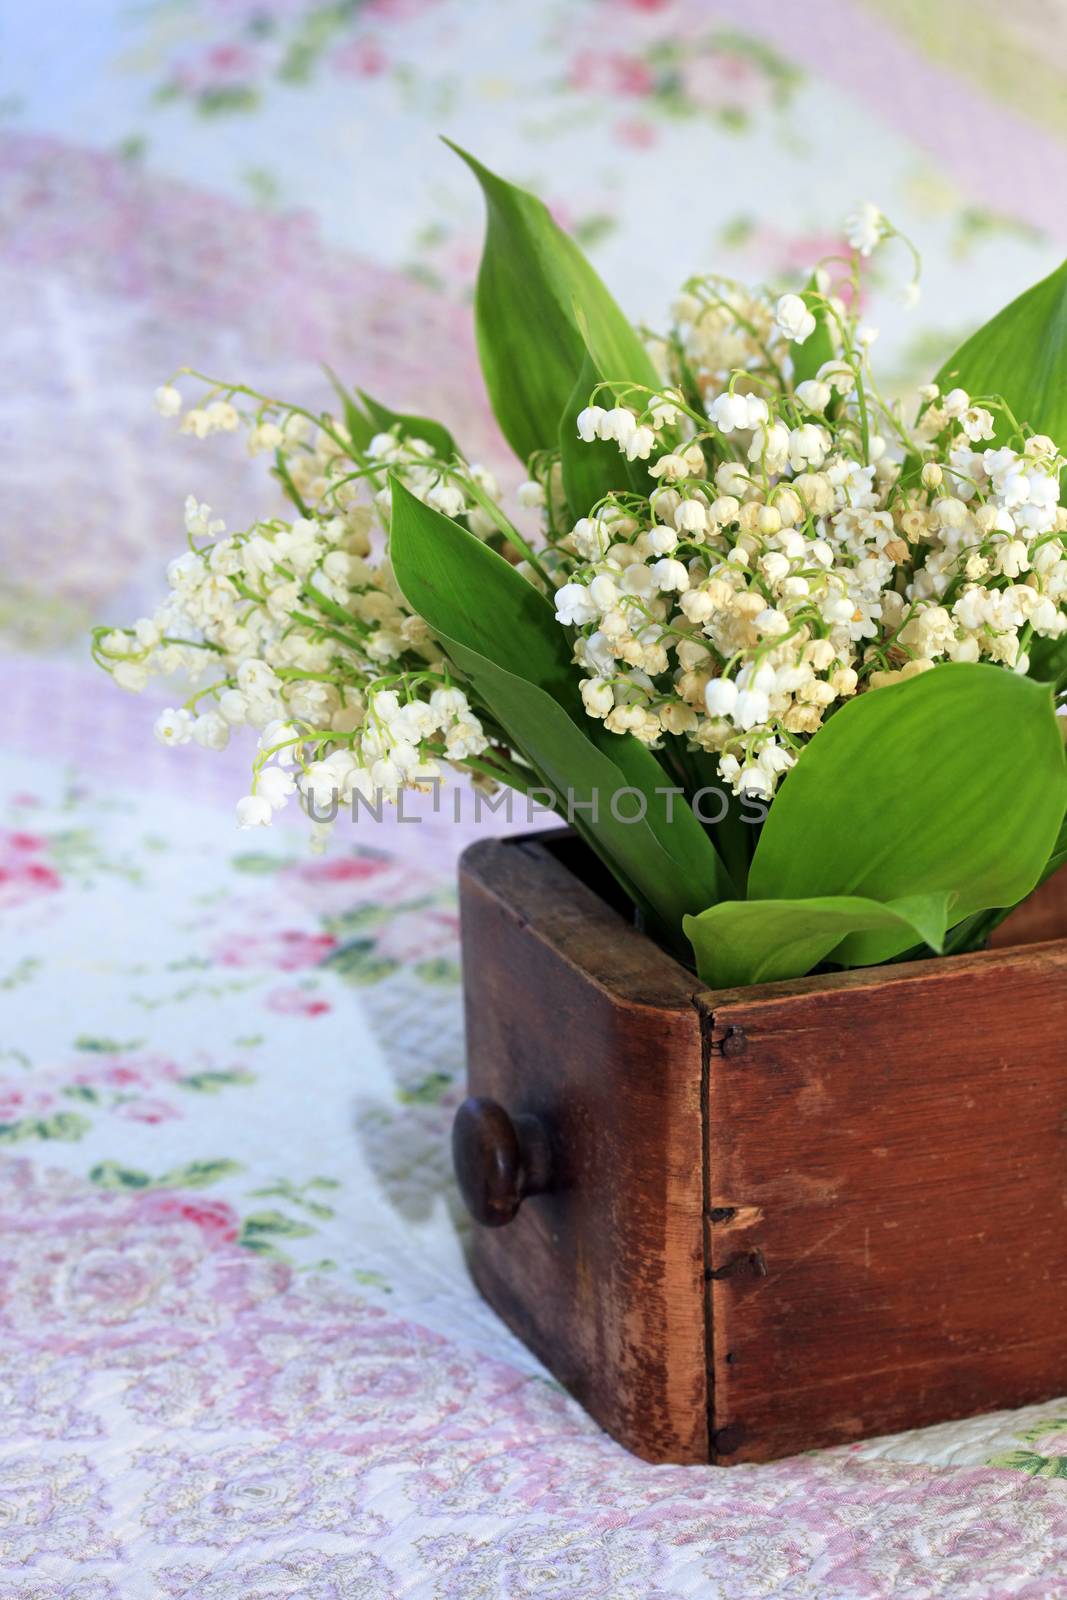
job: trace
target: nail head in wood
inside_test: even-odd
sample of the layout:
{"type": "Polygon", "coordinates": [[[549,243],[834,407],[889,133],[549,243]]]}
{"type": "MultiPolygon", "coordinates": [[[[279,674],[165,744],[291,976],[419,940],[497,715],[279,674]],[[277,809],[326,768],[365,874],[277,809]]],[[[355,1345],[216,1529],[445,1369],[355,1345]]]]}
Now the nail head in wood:
{"type": "Polygon", "coordinates": [[[721,1054],[726,1058],[737,1057],[745,1053],[748,1047],[748,1038],[743,1028],[732,1026],[725,1031],[721,1044],[721,1054]]]}
{"type": "Polygon", "coordinates": [[[733,1453],[739,1449],[744,1442],[746,1435],[743,1425],[739,1423],[731,1423],[716,1431],[712,1438],[713,1449],[716,1455],[724,1455],[733,1453]]]}
{"type": "Polygon", "coordinates": [[[472,1218],[482,1226],[499,1227],[513,1221],[523,1200],[546,1190],[550,1181],[548,1142],[539,1119],[529,1115],[512,1116],[496,1101],[487,1097],[470,1097],[459,1107],[454,1121],[452,1143],[454,1168],[461,1195],[472,1218]]]}

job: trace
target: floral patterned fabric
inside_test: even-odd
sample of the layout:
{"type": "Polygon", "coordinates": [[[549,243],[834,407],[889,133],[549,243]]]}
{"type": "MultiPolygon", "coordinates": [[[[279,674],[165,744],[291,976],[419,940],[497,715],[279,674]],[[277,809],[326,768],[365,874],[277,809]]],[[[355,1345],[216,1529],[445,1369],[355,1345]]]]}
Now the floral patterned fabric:
{"type": "Polygon", "coordinates": [[[205,1600],[393,1600],[397,1597],[664,1600],[685,1596],[1054,1595],[1067,1564],[1067,1497],[1054,1479],[1067,1458],[1067,1405],[1041,1407],[755,1469],[648,1468],[608,1441],[479,1301],[463,1270],[461,1221],[444,1152],[463,1077],[454,896],[446,876],[368,836],[312,857],[299,830],[279,828],[264,848],[221,830],[222,807],[72,777],[19,754],[8,756],[0,824],[4,1029],[0,1074],[0,1595],[205,1600]]]}
{"type": "Polygon", "coordinates": [[[246,752],[212,756],[152,744],[153,705],[120,697],[83,667],[85,622],[133,613],[180,536],[181,504],[192,490],[226,515],[250,491],[239,455],[175,436],[150,412],[150,390],[184,361],[324,403],[323,360],[394,404],[447,415],[472,452],[507,467],[478,389],[467,298],[481,227],[478,195],[433,135],[444,130],[544,194],[636,315],[654,318],[688,270],[797,274],[857,199],[875,198],[925,247],[927,294],[909,320],[885,282],[871,307],[903,380],[928,370],[961,330],[1055,264],[1064,247],[1063,11],[1037,0],[924,7],[907,0],[814,0],[802,9],[760,0],[165,0],[67,4],[4,17],[0,198],[8,224],[0,262],[7,489],[0,617],[5,654],[0,745],[0,1600],[586,1600],[1067,1597],[1067,1400],[753,1469],[648,1468],[605,1439],[482,1303],[468,1281],[446,1138],[464,1076],[453,874],[464,832],[432,818],[341,835],[321,857],[290,827],[251,840],[231,827],[246,752]]]}

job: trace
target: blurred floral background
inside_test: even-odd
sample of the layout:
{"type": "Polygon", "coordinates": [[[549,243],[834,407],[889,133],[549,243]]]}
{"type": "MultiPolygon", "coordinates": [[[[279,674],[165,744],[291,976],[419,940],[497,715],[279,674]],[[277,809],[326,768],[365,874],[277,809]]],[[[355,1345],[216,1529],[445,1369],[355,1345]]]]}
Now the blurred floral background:
{"type": "Polygon", "coordinates": [[[902,386],[923,380],[962,333],[1058,262],[1067,242],[1064,170],[1066,11],[1053,1],[812,0],[800,10],[778,0],[355,0],[67,0],[66,5],[6,7],[0,56],[4,296],[13,313],[5,330],[12,550],[4,567],[0,621],[11,645],[37,650],[77,644],[88,617],[128,604],[174,536],[184,495],[192,490],[225,512],[236,463],[171,435],[150,412],[150,391],[182,362],[325,404],[324,360],[395,405],[449,413],[469,449],[507,465],[477,390],[468,305],[480,250],[481,204],[475,183],[436,137],[443,131],[541,195],[583,244],[628,311],[649,323],[661,318],[681,280],[698,269],[791,281],[835,242],[845,213],[859,200],[875,199],[922,250],[924,297],[908,312],[891,268],[869,314],[882,330],[882,365],[902,386]]]}
{"type": "Polygon", "coordinates": [[[319,407],[330,403],[323,362],[395,407],[443,417],[467,449],[518,481],[480,395],[469,308],[483,222],[476,184],[436,136],[444,132],[547,200],[634,317],[656,323],[683,279],[700,270],[794,282],[860,201],[875,200],[923,252],[923,297],[905,309],[909,261],[888,259],[865,312],[899,392],[927,377],[965,332],[1056,265],[1067,249],[1067,6],[1053,0],[500,0],[56,0],[0,6],[0,412],[6,477],[0,595],[0,987],[5,1021],[0,1060],[0,1600],[386,1600],[532,1594],[605,1600],[774,1595],[1041,1597],[1067,1593],[1067,1407],[1044,1406],[740,1473],[643,1467],[605,1439],[480,1303],[464,1273],[446,1143],[465,1075],[452,873],[458,829],[345,831],[317,858],[300,829],[275,828],[266,850],[233,831],[232,802],[247,786],[247,750],[205,759],[152,741],[158,703],[114,692],[88,663],[88,624],[139,615],[182,537],[189,493],[233,522],[273,490],[234,436],[198,443],[155,415],[152,392],[184,364],[319,407]]]}

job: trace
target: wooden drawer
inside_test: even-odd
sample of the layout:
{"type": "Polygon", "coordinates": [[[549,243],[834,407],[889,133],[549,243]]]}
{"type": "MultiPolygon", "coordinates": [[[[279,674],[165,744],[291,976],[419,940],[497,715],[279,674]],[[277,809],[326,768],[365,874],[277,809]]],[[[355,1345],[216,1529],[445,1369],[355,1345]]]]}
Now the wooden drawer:
{"type": "Polygon", "coordinates": [[[1067,1390],[1067,938],[951,958],[714,993],[647,939],[572,869],[568,836],[477,843],[460,864],[470,1095],[456,1122],[457,1171],[472,1211],[491,1225],[475,1229],[472,1270],[483,1295],[610,1434],[649,1461],[744,1463],[1049,1398],[1067,1390]]]}

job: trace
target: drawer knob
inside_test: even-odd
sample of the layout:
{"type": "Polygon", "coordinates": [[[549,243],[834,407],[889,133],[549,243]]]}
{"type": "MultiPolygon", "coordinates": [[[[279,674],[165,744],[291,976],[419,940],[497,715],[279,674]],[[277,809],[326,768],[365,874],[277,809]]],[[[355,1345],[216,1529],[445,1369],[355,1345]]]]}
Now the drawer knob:
{"type": "Polygon", "coordinates": [[[499,1227],[513,1221],[524,1198],[544,1192],[549,1187],[550,1169],[548,1143],[542,1123],[533,1115],[511,1116],[495,1099],[471,1096],[460,1105],[454,1121],[452,1143],[455,1174],[465,1205],[475,1221],[486,1227],[499,1227]]]}

